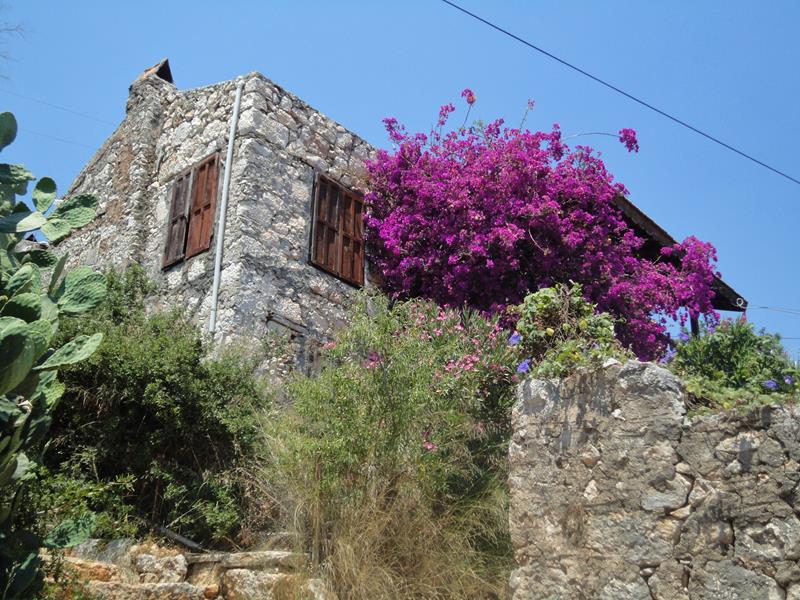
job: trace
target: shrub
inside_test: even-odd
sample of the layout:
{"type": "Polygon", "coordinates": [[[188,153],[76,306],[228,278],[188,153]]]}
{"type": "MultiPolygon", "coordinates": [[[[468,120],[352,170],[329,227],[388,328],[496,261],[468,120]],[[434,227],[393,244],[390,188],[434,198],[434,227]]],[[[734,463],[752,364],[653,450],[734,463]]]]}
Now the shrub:
{"type": "Polygon", "coordinates": [[[519,344],[520,356],[525,357],[518,367],[519,372],[531,371],[538,377],[562,377],[581,366],[597,366],[610,357],[625,359],[628,355],[614,336],[614,321],[607,313],[595,313],[595,307],[583,299],[581,286],[577,283],[570,286],[558,285],[551,288],[545,288],[526,296],[522,304],[513,310],[519,315],[515,333],[509,338],[513,345],[519,344]]]}
{"type": "Polygon", "coordinates": [[[90,490],[97,486],[104,492],[85,499],[88,506],[106,515],[120,517],[124,522],[108,522],[96,533],[112,535],[120,529],[142,532],[161,525],[203,544],[232,544],[245,518],[245,491],[239,471],[242,459],[252,451],[257,429],[257,414],[267,404],[264,390],[253,374],[254,360],[231,352],[212,358],[200,332],[179,311],[145,314],[144,295],[152,289],[140,269],[134,268],[123,274],[108,273],[109,296],[92,322],[76,319],[64,324],[66,336],[89,328],[101,330],[106,337],[91,360],[64,371],[65,400],[54,416],[53,438],[44,461],[53,476],[40,484],[68,505],[74,490],[90,490]],[[63,485],[63,477],[68,477],[70,485],[63,485]]]}
{"type": "Polygon", "coordinates": [[[340,598],[490,598],[504,595],[512,557],[507,528],[505,468],[515,353],[496,319],[486,319],[473,312],[445,310],[423,300],[390,304],[385,297],[361,297],[349,328],[326,351],[324,369],[315,377],[298,376],[288,388],[292,407],[269,428],[269,462],[265,476],[284,503],[284,512],[294,522],[315,562],[321,566],[340,598]]]}
{"type": "MultiPolygon", "coordinates": [[[[644,240],[636,235],[613,200],[627,191],[607,170],[603,162],[586,146],[569,147],[563,142],[557,124],[550,133],[502,128],[502,119],[483,127],[464,127],[442,134],[454,106],[442,106],[437,127],[428,134],[408,134],[393,118],[385,120],[390,139],[397,145],[393,152],[381,150],[367,164],[370,190],[365,199],[369,211],[365,222],[371,260],[384,276],[387,291],[400,297],[421,296],[448,306],[468,306],[486,312],[497,312],[520,302],[529,291],[571,281],[582,283],[585,298],[613,316],[620,340],[643,359],[659,356],[667,342],[666,320],[712,313],[715,248],[692,237],[663,250],[659,261],[638,258],[644,240]]],[[[631,130],[622,130],[620,138],[631,150],[638,147],[631,130]]],[[[474,102],[474,93],[464,97],[474,102]]]]}
{"type": "Polygon", "coordinates": [[[755,330],[752,324],[743,319],[723,321],[716,326],[704,326],[699,336],[681,335],[679,340],[662,360],[672,370],[683,378],[694,401],[699,406],[722,408],[741,407],[757,403],[770,403],[798,399],[798,369],[790,360],[781,343],[779,336],[755,330]]]}

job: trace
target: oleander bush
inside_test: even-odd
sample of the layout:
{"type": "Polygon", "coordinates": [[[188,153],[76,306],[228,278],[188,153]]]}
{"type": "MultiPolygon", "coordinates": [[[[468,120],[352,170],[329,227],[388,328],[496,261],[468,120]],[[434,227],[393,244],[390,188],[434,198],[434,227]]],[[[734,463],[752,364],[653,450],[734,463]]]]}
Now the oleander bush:
{"type": "Polygon", "coordinates": [[[505,480],[505,460],[516,355],[497,319],[486,319],[472,311],[444,310],[429,302],[415,300],[391,304],[385,296],[361,296],[348,328],[325,348],[324,366],[318,376],[297,376],[288,387],[291,409],[276,416],[267,430],[264,477],[276,498],[282,498],[283,512],[340,598],[502,598],[512,559],[507,527],[505,480]]]}

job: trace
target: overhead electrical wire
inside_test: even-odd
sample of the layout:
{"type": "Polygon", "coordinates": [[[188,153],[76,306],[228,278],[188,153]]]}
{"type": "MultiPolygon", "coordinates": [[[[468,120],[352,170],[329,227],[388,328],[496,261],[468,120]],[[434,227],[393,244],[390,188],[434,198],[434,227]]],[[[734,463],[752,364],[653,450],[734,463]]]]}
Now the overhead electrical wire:
{"type": "Polygon", "coordinates": [[[115,126],[115,123],[64,107],[47,101],[34,98],[4,89],[0,89],[0,92],[8,94],[29,101],[41,104],[53,108],[103,124],[115,126]]]}
{"type": "Polygon", "coordinates": [[[516,35],[494,23],[487,20],[449,0],[441,0],[442,2],[505,35],[542,54],[579,73],[641,105],[727,149],[799,185],[800,181],[784,172],[717,138],[660,109],[649,103],[590,73],[571,63],[516,35]]]}

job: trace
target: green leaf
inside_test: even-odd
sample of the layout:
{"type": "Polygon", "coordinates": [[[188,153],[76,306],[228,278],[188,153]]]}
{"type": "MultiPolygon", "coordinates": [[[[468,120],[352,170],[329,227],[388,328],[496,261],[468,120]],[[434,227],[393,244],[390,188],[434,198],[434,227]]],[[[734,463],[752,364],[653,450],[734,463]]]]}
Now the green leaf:
{"type": "Polygon", "coordinates": [[[0,394],[4,394],[8,391],[13,389],[24,380],[37,358],[36,354],[37,346],[35,338],[31,335],[30,325],[19,319],[11,317],[0,317],[0,394]]]}
{"type": "Polygon", "coordinates": [[[5,591],[5,597],[10,599],[35,597],[38,585],[37,581],[40,577],[41,560],[38,555],[35,546],[32,552],[24,556],[23,560],[15,560],[9,576],[9,582],[5,591]]]}
{"type": "Polygon", "coordinates": [[[106,296],[106,281],[104,275],[93,271],[90,267],[82,266],[74,269],[67,274],[64,279],[64,292],[60,296],[57,303],[61,313],[71,315],[81,314],[99,305],[106,296]]]}
{"type": "Polygon", "coordinates": [[[57,323],[59,312],[58,307],[52,299],[47,296],[41,296],[41,303],[42,307],[41,314],[41,319],[57,323]]]}
{"type": "MultiPolygon", "coordinates": [[[[4,423],[8,423],[17,418],[17,417],[23,413],[16,403],[9,400],[5,397],[0,397],[0,422],[4,423]]],[[[4,437],[3,442],[9,438],[4,437]]]]}
{"type": "Polygon", "coordinates": [[[64,253],[59,259],[54,268],[52,272],[50,282],[48,288],[48,293],[52,295],[55,291],[59,280],[62,274],[68,258],[68,253],[64,253]]]}
{"type": "Polygon", "coordinates": [[[54,217],[62,219],[66,222],[73,228],[77,228],[82,227],[92,221],[96,214],[97,204],[97,200],[93,195],[84,194],[71,197],[58,204],[52,215],[54,217]]]}
{"type": "Polygon", "coordinates": [[[39,373],[39,380],[37,388],[34,395],[42,394],[47,404],[48,410],[53,410],[56,405],[63,394],[65,390],[65,386],[57,377],[57,373],[54,369],[53,371],[43,371],[39,373]]]}
{"type": "Polygon", "coordinates": [[[43,542],[43,546],[50,549],[67,548],[75,545],[87,539],[91,534],[95,527],[96,520],[95,513],[87,512],[75,518],[66,520],[61,523],[47,536],[43,542]]]}
{"type": "Polygon", "coordinates": [[[41,231],[48,239],[51,243],[56,243],[71,234],[72,228],[68,222],[58,217],[50,216],[41,226],[41,231]]]}
{"type": "Polygon", "coordinates": [[[27,193],[27,183],[35,178],[32,173],[27,170],[24,166],[20,165],[0,164],[0,184],[5,184],[10,185],[15,193],[21,195],[27,193]]]}
{"type": "Polygon", "coordinates": [[[23,481],[30,478],[32,474],[31,469],[32,465],[34,464],[23,452],[17,453],[16,468],[11,477],[11,482],[16,482],[23,481]]]}
{"type": "Polygon", "coordinates": [[[0,233],[22,233],[42,228],[48,222],[43,215],[37,211],[29,211],[25,212],[16,212],[0,217],[0,233]]]}
{"type": "Polygon", "coordinates": [[[17,294],[7,301],[0,311],[0,316],[7,316],[16,317],[27,322],[32,322],[40,319],[41,313],[41,298],[39,294],[27,292],[28,293],[17,294]]]}
{"type": "Polygon", "coordinates": [[[15,257],[20,260],[26,262],[30,262],[42,268],[50,268],[57,264],[59,257],[55,254],[49,251],[41,249],[34,249],[15,253],[15,257]]]}
{"type": "Polygon", "coordinates": [[[55,181],[51,178],[47,177],[42,177],[37,183],[32,194],[32,198],[35,206],[40,212],[44,213],[49,209],[56,197],[57,190],[55,181]]]}
{"type": "Polygon", "coordinates": [[[17,123],[13,114],[9,112],[0,113],[0,150],[11,144],[15,140],[17,132],[17,123]]]}
{"type": "Polygon", "coordinates": [[[9,296],[27,292],[38,292],[41,288],[41,277],[39,268],[35,264],[28,263],[19,268],[8,281],[5,286],[5,294],[9,296]]]}
{"type": "Polygon", "coordinates": [[[55,328],[48,319],[40,319],[29,323],[28,334],[34,342],[34,351],[37,360],[48,348],[52,339],[55,334],[55,328]]]}
{"type": "Polygon", "coordinates": [[[101,343],[103,338],[103,334],[99,332],[90,336],[82,335],[78,336],[57,350],[42,364],[35,367],[36,371],[56,369],[63,366],[73,364],[85,360],[94,353],[101,343]]]}

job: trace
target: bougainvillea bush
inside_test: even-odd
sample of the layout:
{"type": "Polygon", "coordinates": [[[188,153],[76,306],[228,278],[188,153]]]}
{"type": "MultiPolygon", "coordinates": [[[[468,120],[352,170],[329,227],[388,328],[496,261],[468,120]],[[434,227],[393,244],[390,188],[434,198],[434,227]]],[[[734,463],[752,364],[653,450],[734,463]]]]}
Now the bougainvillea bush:
{"type": "MultiPolygon", "coordinates": [[[[581,283],[585,298],[616,319],[616,335],[641,358],[650,359],[662,354],[668,340],[667,320],[685,320],[687,316],[713,315],[711,286],[716,258],[714,247],[691,237],[662,251],[662,260],[651,261],[636,257],[644,241],[633,232],[614,203],[615,196],[627,194],[623,185],[615,182],[598,155],[587,147],[565,145],[558,124],[549,132],[504,128],[502,120],[446,131],[448,118],[455,109],[452,104],[441,107],[436,127],[428,134],[409,134],[394,118],[384,120],[395,149],[379,151],[366,165],[370,181],[366,227],[374,267],[384,274],[387,291],[401,297],[422,296],[447,306],[467,306],[492,314],[520,302],[528,291],[570,281],[581,283]]],[[[618,137],[631,152],[639,150],[634,130],[622,129],[618,137]]],[[[470,106],[476,101],[472,92],[464,96],[470,106]]]]}

